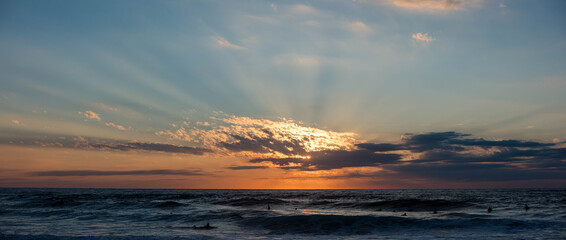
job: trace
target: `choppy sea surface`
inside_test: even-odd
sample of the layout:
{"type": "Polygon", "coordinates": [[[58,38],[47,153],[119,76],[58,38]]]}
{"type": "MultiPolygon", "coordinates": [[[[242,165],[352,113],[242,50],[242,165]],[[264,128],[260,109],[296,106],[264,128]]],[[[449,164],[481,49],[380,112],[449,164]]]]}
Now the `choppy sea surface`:
{"type": "Polygon", "coordinates": [[[3,188],[0,192],[0,239],[566,239],[566,189],[456,190],[145,190],[123,189],[25,189],[3,188]],[[487,212],[488,207],[493,209],[492,213],[487,212]],[[208,222],[211,228],[203,228],[208,222]]]}

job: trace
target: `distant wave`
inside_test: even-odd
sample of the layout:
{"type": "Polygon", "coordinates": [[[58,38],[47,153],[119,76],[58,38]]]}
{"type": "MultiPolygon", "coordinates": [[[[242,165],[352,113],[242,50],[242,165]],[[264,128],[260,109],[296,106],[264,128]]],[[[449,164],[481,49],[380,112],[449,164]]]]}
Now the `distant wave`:
{"type": "Polygon", "coordinates": [[[520,228],[527,228],[531,226],[535,226],[539,228],[551,227],[556,224],[565,225],[561,222],[543,221],[526,221],[510,219],[473,218],[467,219],[419,219],[408,217],[384,216],[355,216],[333,215],[294,215],[292,216],[258,217],[247,219],[241,222],[243,225],[250,228],[262,228],[270,231],[271,234],[283,234],[287,233],[302,234],[345,234],[349,235],[374,233],[376,231],[397,231],[401,229],[408,230],[443,230],[461,228],[463,229],[481,226],[487,226],[498,229],[505,228],[516,230],[520,228]]]}
{"type": "Polygon", "coordinates": [[[167,208],[167,209],[180,207],[186,205],[184,204],[173,201],[167,201],[165,202],[161,202],[153,203],[154,208],[155,207],[162,208],[167,208]]]}
{"type": "Polygon", "coordinates": [[[257,205],[278,204],[284,204],[288,203],[287,201],[279,199],[280,198],[251,198],[248,197],[244,198],[239,198],[227,200],[221,200],[214,203],[223,205],[240,206],[253,206],[257,205]]]}
{"type": "Polygon", "coordinates": [[[397,200],[390,200],[378,201],[365,204],[361,205],[364,207],[373,208],[378,207],[396,209],[400,209],[410,211],[422,211],[443,210],[461,208],[468,207],[472,204],[460,201],[453,201],[438,199],[433,200],[419,199],[399,199],[397,200]]]}

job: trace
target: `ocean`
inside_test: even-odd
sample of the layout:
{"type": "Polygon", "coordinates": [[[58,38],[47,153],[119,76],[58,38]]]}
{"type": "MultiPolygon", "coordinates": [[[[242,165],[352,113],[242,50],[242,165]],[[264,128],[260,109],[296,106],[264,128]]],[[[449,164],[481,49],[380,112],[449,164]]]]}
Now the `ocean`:
{"type": "Polygon", "coordinates": [[[434,190],[176,190],[102,189],[42,189],[0,188],[0,239],[262,239],[566,239],[566,189],[434,190]],[[491,206],[492,212],[486,211],[491,206]]]}

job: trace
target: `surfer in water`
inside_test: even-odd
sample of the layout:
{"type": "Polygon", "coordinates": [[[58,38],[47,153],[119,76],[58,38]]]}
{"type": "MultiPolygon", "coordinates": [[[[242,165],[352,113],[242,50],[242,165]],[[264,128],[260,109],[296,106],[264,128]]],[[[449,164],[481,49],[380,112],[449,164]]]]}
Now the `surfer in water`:
{"type": "Polygon", "coordinates": [[[490,207],[488,207],[487,212],[490,213],[494,210],[490,207]]]}
{"type": "Polygon", "coordinates": [[[197,227],[196,225],[193,225],[193,229],[212,229],[217,227],[210,226],[210,223],[207,223],[207,224],[201,227],[197,227]]]}
{"type": "Polygon", "coordinates": [[[270,210],[271,209],[269,204],[268,203],[267,209],[270,210]]]}
{"type": "Polygon", "coordinates": [[[530,208],[526,203],[524,207],[525,211],[528,211],[530,208]]]}

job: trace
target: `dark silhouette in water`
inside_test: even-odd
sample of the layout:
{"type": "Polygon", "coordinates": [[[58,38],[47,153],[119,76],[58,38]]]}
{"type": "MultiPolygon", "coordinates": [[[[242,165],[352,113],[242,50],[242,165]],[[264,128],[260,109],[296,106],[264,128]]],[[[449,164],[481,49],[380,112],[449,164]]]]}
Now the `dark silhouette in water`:
{"type": "Polygon", "coordinates": [[[530,208],[526,203],[524,207],[525,211],[528,211],[530,208]]]}
{"type": "Polygon", "coordinates": [[[407,214],[405,213],[401,216],[407,216],[407,214]]]}
{"type": "Polygon", "coordinates": [[[436,209],[433,211],[433,214],[437,214],[438,213],[436,209]]]}
{"type": "Polygon", "coordinates": [[[487,212],[490,213],[494,210],[490,207],[488,207],[487,212]]]}
{"type": "Polygon", "coordinates": [[[197,227],[196,225],[193,225],[193,229],[212,229],[217,227],[210,226],[210,223],[207,223],[207,224],[201,227],[197,227]]]}
{"type": "Polygon", "coordinates": [[[268,203],[267,209],[270,210],[271,209],[269,204],[268,203]]]}
{"type": "Polygon", "coordinates": [[[382,211],[382,209],[380,208],[376,211],[382,211]]]}

